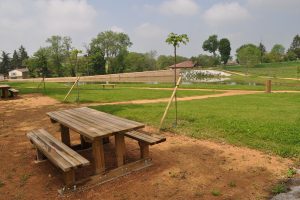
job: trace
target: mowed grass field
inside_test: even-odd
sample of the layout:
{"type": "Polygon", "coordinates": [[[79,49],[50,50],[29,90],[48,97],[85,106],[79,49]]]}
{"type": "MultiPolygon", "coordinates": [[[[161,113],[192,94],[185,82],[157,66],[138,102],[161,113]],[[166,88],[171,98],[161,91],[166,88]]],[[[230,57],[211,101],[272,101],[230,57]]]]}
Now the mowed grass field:
{"type": "MultiPolygon", "coordinates": [[[[93,103],[91,102],[104,103],[115,102],[136,100],[153,99],[168,98],[172,95],[172,90],[162,90],[142,89],[133,87],[129,88],[125,87],[122,87],[122,84],[118,85],[114,89],[108,88],[104,89],[98,84],[87,84],[79,86],[79,98],[81,103],[93,103]]],[[[46,83],[46,91],[44,92],[43,88],[37,89],[39,83],[26,83],[8,82],[9,85],[20,90],[21,94],[36,93],[42,93],[63,102],[63,100],[69,90],[71,86],[70,84],[58,83],[46,83]]],[[[178,91],[177,95],[178,97],[199,96],[205,95],[222,93],[223,92],[209,91],[183,90],[185,91],[178,91]]],[[[75,102],[77,98],[77,89],[78,88],[74,87],[66,102],[75,102]]]]}
{"type": "MultiPolygon", "coordinates": [[[[176,128],[173,127],[174,117],[174,108],[171,108],[164,126],[164,128],[173,132],[203,139],[210,139],[228,142],[232,144],[246,146],[272,153],[285,157],[300,156],[300,94],[289,94],[283,93],[281,94],[261,94],[213,98],[201,100],[178,102],[178,111],[179,123],[176,128]]],[[[167,103],[158,103],[156,104],[132,105],[122,105],[104,106],[92,107],[95,109],[145,123],[149,125],[157,127],[165,109],[167,103]]]]}
{"type": "Polygon", "coordinates": [[[236,65],[238,66],[225,66],[224,69],[230,71],[238,72],[246,74],[247,70],[250,75],[262,76],[265,76],[283,78],[298,78],[299,75],[300,77],[300,62],[283,62],[279,63],[266,63],[255,65],[257,66],[247,68],[244,66],[236,65]]]}

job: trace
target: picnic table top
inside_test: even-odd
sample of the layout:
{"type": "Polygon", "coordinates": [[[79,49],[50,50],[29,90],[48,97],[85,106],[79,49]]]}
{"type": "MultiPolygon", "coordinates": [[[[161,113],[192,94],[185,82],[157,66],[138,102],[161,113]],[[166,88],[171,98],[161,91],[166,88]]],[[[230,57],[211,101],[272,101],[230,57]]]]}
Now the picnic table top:
{"type": "Polygon", "coordinates": [[[5,88],[10,88],[12,86],[6,85],[0,85],[0,89],[5,88]]]}
{"type": "Polygon", "coordinates": [[[59,111],[49,112],[47,114],[51,119],[71,129],[88,138],[93,140],[97,138],[101,138],[116,134],[138,129],[143,128],[145,125],[141,123],[130,120],[99,111],[85,107],[81,107],[83,108],[78,108],[59,111]]]}

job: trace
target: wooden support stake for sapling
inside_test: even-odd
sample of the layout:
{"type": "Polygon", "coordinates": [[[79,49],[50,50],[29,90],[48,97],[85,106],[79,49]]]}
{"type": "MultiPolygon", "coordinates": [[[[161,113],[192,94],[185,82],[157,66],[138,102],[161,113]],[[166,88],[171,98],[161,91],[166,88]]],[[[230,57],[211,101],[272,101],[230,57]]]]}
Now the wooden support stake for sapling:
{"type": "Polygon", "coordinates": [[[73,89],[75,85],[76,85],[80,78],[79,76],[78,76],[74,83],[68,92],[63,101],[65,101],[73,89]]]}
{"type": "Polygon", "coordinates": [[[163,116],[160,122],[159,130],[161,130],[162,125],[166,116],[172,101],[173,100],[177,90],[181,81],[181,78],[183,77],[180,76],[177,82],[172,94],[170,99],[169,100],[168,104],[166,108],[163,116]]]}

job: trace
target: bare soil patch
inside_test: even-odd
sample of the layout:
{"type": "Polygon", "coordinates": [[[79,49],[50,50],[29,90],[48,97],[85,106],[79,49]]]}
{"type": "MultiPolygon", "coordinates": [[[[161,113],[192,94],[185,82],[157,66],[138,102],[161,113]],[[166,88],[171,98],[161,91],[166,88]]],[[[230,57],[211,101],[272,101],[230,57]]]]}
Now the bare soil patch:
{"type": "MultiPolygon", "coordinates": [[[[286,174],[288,168],[293,164],[291,160],[265,154],[258,151],[245,148],[232,146],[227,144],[195,139],[184,136],[166,133],[167,142],[151,147],[150,150],[154,165],[144,170],[105,184],[93,187],[84,191],[75,193],[62,197],[58,195],[57,190],[63,183],[59,171],[47,161],[39,164],[34,164],[35,151],[25,135],[27,131],[37,128],[44,128],[59,138],[59,129],[57,125],[51,124],[46,112],[74,107],[76,105],[62,104],[48,97],[37,95],[25,95],[15,100],[0,101],[0,180],[4,183],[0,188],[0,199],[104,199],[203,199],[266,199],[270,196],[269,192],[274,184],[286,174]]],[[[139,153],[138,146],[134,141],[126,140],[128,159],[138,158],[139,153]]],[[[105,147],[108,160],[113,157],[113,141],[105,147]]],[[[72,132],[72,137],[77,141],[77,134],[72,132]]],[[[146,127],[151,131],[151,127],[146,127]]]]}

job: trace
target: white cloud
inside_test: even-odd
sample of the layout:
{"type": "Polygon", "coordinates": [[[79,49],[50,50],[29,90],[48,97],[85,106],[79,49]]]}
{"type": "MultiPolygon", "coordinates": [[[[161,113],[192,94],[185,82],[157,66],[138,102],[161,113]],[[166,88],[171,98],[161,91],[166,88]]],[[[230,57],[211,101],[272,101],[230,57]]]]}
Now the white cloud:
{"type": "Polygon", "coordinates": [[[159,9],[162,14],[173,15],[187,15],[187,16],[196,14],[198,12],[199,8],[199,7],[195,1],[193,0],[166,0],[168,1],[164,1],[159,7],[159,9]]]}
{"type": "Polygon", "coordinates": [[[165,29],[153,24],[147,23],[143,23],[135,29],[135,34],[140,37],[147,38],[162,38],[166,36],[167,32],[165,29]]]}
{"type": "Polygon", "coordinates": [[[203,16],[204,20],[210,25],[215,26],[219,26],[223,24],[226,25],[230,25],[246,20],[250,18],[250,15],[247,9],[243,7],[237,2],[233,2],[229,3],[221,3],[213,5],[213,6],[206,11],[205,12],[203,16]]]}
{"type": "Polygon", "coordinates": [[[297,9],[299,12],[300,2],[299,0],[249,0],[247,1],[248,5],[265,9],[282,9],[280,10],[287,9],[297,9]]]}
{"type": "Polygon", "coordinates": [[[1,42],[1,46],[2,50],[10,51],[17,48],[22,44],[30,50],[35,50],[44,43],[47,37],[58,34],[61,35],[69,35],[76,38],[82,38],[83,33],[87,33],[93,29],[97,13],[95,9],[90,5],[88,4],[87,0],[34,0],[0,0],[0,38],[7,38],[1,42]]]}
{"type": "Polygon", "coordinates": [[[113,26],[109,29],[112,31],[118,33],[124,33],[125,31],[121,28],[117,26],[113,26]]]}

